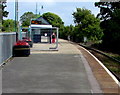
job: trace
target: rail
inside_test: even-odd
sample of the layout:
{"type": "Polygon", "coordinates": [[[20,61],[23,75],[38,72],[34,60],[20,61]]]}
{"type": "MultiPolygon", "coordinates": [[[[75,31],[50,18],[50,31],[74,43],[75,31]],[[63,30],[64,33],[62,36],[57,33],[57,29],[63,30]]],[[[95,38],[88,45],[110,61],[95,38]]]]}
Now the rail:
{"type": "MultiPolygon", "coordinates": [[[[90,50],[102,55],[110,59],[111,60],[120,64],[120,61],[110,56],[99,50],[86,46],[82,44],[78,44],[81,46],[87,49],[88,50],[90,50]]],[[[120,83],[120,77],[114,72],[108,68],[107,68],[117,79],[120,83]]],[[[119,68],[119,67],[118,66],[118,68],[119,68]]]]}

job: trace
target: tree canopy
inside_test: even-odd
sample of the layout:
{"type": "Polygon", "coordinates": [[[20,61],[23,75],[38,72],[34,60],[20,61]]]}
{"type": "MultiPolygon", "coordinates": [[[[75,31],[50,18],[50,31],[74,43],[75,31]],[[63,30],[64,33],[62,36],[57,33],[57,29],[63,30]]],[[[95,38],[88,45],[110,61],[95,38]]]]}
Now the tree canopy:
{"type": "Polygon", "coordinates": [[[6,1],[7,0],[4,0],[4,3],[2,0],[2,16],[4,17],[8,17],[9,12],[7,11],[5,11],[6,6],[7,8],[6,1]]]}
{"type": "Polygon", "coordinates": [[[11,19],[6,19],[8,20],[3,20],[3,26],[2,31],[5,32],[13,32],[14,30],[14,25],[15,21],[11,19]]]}
{"type": "Polygon", "coordinates": [[[60,17],[56,14],[49,12],[45,13],[41,16],[48,21],[53,27],[59,27],[59,28],[64,25],[64,23],[60,17]]]}
{"type": "MultiPolygon", "coordinates": [[[[20,18],[21,23],[22,21],[22,26],[25,26],[23,27],[27,26],[31,25],[30,24],[31,19],[36,18],[36,15],[32,13],[34,12],[25,12],[20,18]]],[[[38,16],[37,15],[37,17],[38,17],[38,16]]]]}
{"type": "Polygon", "coordinates": [[[10,12],[5,11],[6,6],[7,8],[6,1],[7,0],[0,0],[0,33],[2,30],[2,25],[3,17],[7,17],[9,13],[10,12]]]}
{"type": "Polygon", "coordinates": [[[77,37],[81,38],[86,37],[90,40],[100,40],[103,35],[102,31],[100,27],[100,20],[93,15],[90,10],[83,8],[78,8],[75,10],[77,11],[72,14],[74,19],[74,23],[76,24],[77,37]]]}
{"type": "Polygon", "coordinates": [[[100,8],[100,13],[98,14],[98,18],[102,19],[101,20],[101,28],[105,29],[104,30],[103,43],[102,42],[103,47],[105,47],[107,49],[115,51],[120,53],[119,50],[120,52],[120,45],[117,43],[120,43],[120,2],[96,2],[95,5],[96,7],[100,8]]]}
{"type": "Polygon", "coordinates": [[[120,2],[96,2],[95,4],[95,8],[96,7],[100,8],[100,13],[96,16],[98,17],[102,20],[104,20],[111,19],[111,18],[113,15],[114,11],[120,9],[120,2]]]}
{"type": "Polygon", "coordinates": [[[49,12],[45,13],[41,16],[46,20],[54,27],[58,27],[60,32],[59,32],[61,37],[62,32],[61,34],[62,31],[63,32],[64,27],[64,23],[60,17],[56,14],[49,12]]]}
{"type": "Polygon", "coordinates": [[[72,25],[68,26],[64,26],[63,32],[62,30],[60,33],[60,38],[67,39],[68,39],[68,35],[70,38],[73,36],[74,30],[74,26],[72,25]]]}

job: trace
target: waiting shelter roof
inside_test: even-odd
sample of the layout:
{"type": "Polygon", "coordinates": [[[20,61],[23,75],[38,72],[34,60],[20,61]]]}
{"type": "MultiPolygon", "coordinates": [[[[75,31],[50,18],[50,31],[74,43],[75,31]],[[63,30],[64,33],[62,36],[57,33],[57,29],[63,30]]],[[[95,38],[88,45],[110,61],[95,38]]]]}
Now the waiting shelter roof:
{"type": "Polygon", "coordinates": [[[40,29],[44,28],[48,29],[46,28],[52,28],[52,25],[39,25],[31,24],[30,27],[33,28],[40,28],[40,29]]]}

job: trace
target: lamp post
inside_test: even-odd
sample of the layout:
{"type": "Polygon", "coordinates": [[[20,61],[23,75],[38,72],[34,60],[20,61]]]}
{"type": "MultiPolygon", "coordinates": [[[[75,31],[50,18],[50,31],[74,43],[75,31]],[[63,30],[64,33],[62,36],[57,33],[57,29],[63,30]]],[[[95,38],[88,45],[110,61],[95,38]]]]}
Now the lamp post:
{"type": "Polygon", "coordinates": [[[37,17],[37,12],[38,8],[37,10],[38,6],[36,1],[36,19],[37,17]]]}
{"type": "Polygon", "coordinates": [[[18,25],[19,27],[18,22],[18,0],[15,0],[15,27],[16,37],[16,41],[18,41],[18,25]]]}

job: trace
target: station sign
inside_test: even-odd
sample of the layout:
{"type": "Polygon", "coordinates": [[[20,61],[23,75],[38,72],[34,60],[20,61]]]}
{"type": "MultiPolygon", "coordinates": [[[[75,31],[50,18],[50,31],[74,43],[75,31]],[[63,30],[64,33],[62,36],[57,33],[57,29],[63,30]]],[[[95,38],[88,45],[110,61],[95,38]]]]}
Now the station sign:
{"type": "Polygon", "coordinates": [[[36,24],[41,25],[42,23],[42,21],[32,20],[31,19],[31,24],[36,24]]]}

